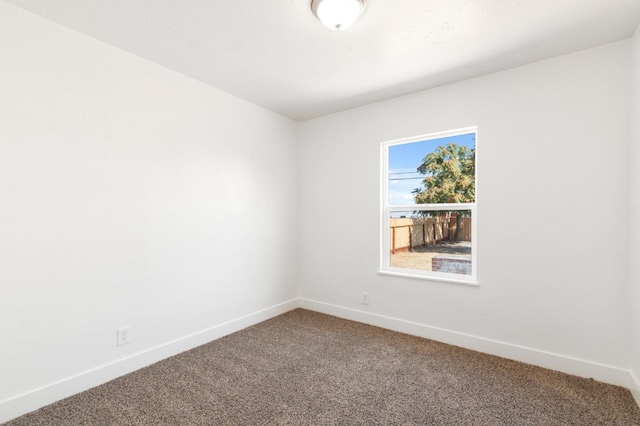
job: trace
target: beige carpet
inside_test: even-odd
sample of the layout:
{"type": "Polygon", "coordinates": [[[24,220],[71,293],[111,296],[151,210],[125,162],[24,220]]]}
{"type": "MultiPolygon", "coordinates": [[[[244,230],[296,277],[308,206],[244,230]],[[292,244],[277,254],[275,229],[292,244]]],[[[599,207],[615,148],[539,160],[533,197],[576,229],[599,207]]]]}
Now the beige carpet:
{"type": "Polygon", "coordinates": [[[640,425],[640,412],[629,391],[625,389],[378,328],[298,309],[120,378],[12,421],[8,425],[252,425],[277,424],[302,425],[640,425]]]}

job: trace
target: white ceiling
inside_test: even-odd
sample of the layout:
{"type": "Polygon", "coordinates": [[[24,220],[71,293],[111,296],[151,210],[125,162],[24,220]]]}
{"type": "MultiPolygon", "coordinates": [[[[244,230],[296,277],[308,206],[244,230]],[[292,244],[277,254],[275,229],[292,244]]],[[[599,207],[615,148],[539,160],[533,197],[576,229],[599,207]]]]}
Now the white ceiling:
{"type": "Polygon", "coordinates": [[[329,31],[312,14],[308,0],[5,0],[10,3],[250,101],[298,121],[437,86],[630,37],[640,22],[640,0],[368,0],[365,12],[351,28],[342,32],[329,31]]]}

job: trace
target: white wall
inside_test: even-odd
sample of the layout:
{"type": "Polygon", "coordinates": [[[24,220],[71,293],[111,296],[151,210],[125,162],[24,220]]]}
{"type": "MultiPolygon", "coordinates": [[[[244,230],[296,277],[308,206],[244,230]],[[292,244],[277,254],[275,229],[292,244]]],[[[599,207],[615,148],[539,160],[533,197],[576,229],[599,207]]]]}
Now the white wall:
{"type": "Polygon", "coordinates": [[[630,345],[630,311],[628,307],[628,172],[630,45],[629,40],[308,121],[300,125],[299,160],[300,190],[300,293],[304,306],[445,341],[613,383],[629,385],[630,345]],[[379,241],[379,142],[478,125],[478,277],[482,285],[475,287],[378,275],[379,241]],[[362,291],[371,294],[368,307],[359,303],[362,291]]]}
{"type": "Polygon", "coordinates": [[[297,294],[296,213],[296,123],[244,101],[0,2],[0,297],[0,422],[56,399],[207,340],[294,307],[297,294]],[[116,328],[131,326],[132,344],[116,348],[116,328]]]}
{"type": "Polygon", "coordinates": [[[631,303],[631,308],[633,315],[633,322],[631,339],[634,344],[632,354],[632,370],[634,374],[636,388],[633,394],[640,405],[640,225],[639,221],[640,215],[640,26],[636,31],[632,41],[632,56],[633,60],[632,71],[633,79],[632,102],[632,131],[630,165],[630,212],[629,216],[630,232],[630,277],[631,295],[629,299],[631,303]]]}

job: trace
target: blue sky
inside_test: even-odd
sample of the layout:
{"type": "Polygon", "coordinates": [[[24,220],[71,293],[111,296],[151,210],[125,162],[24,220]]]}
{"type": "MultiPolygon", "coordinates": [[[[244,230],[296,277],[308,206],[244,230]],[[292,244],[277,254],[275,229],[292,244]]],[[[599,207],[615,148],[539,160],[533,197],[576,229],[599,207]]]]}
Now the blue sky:
{"type": "Polygon", "coordinates": [[[468,133],[470,134],[459,135],[410,143],[389,146],[388,164],[389,164],[389,205],[415,204],[411,191],[416,188],[419,187],[424,176],[419,174],[416,170],[422,163],[425,156],[432,152],[439,146],[448,144],[452,142],[472,148],[475,147],[475,133],[468,133]]]}

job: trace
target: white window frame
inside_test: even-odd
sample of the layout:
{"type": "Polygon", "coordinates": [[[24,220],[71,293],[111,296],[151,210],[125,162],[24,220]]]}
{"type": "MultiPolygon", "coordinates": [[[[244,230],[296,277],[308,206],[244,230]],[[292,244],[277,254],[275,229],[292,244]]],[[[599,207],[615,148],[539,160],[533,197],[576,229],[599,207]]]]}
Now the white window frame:
{"type": "Polygon", "coordinates": [[[477,277],[477,215],[478,187],[477,183],[478,133],[478,128],[474,126],[454,130],[383,142],[381,144],[381,204],[380,249],[380,267],[379,274],[437,281],[441,281],[475,286],[479,285],[477,277]],[[451,203],[429,204],[389,205],[389,166],[388,162],[389,150],[391,146],[431,140],[460,135],[474,133],[476,137],[475,151],[476,155],[476,194],[474,203],[451,203]],[[394,267],[390,265],[391,254],[390,235],[390,221],[391,213],[398,211],[404,212],[409,211],[441,211],[444,210],[471,210],[471,275],[448,273],[394,267]]]}

